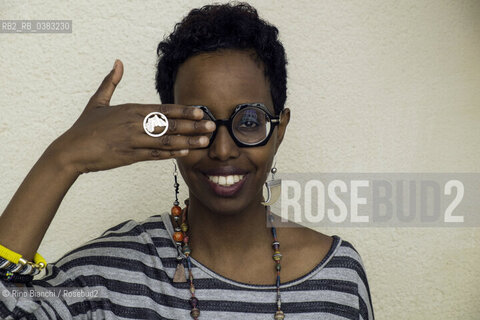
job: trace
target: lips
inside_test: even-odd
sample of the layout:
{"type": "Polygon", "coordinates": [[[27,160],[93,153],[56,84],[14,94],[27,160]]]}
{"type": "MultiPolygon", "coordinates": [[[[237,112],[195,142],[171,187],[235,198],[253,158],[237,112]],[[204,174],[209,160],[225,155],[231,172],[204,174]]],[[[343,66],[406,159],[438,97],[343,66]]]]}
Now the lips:
{"type": "Polygon", "coordinates": [[[219,196],[225,197],[229,197],[233,196],[240,191],[242,187],[246,181],[248,176],[248,172],[244,170],[238,168],[232,167],[217,167],[210,170],[205,170],[203,174],[208,184],[212,190],[219,196]]]}
{"type": "Polygon", "coordinates": [[[240,181],[246,176],[244,175],[231,175],[225,176],[219,175],[221,176],[215,175],[207,175],[207,176],[211,182],[218,184],[222,186],[229,186],[239,182],[240,181]]]}

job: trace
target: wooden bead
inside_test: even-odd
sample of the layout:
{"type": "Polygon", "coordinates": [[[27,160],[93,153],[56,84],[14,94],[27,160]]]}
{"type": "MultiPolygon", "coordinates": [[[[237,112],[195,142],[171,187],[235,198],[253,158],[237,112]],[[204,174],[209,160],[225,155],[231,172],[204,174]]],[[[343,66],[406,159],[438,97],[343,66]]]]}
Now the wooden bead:
{"type": "Polygon", "coordinates": [[[195,319],[199,317],[200,313],[200,310],[197,308],[192,308],[191,312],[190,313],[191,317],[195,319]]]}
{"type": "Polygon", "coordinates": [[[183,239],[183,234],[180,232],[174,232],[173,237],[174,241],[179,242],[181,242],[183,239]]]}
{"type": "Polygon", "coordinates": [[[189,300],[189,302],[192,308],[196,308],[198,305],[198,299],[195,297],[191,297],[189,300]]]}
{"type": "Polygon", "coordinates": [[[178,206],[173,206],[171,210],[172,215],[175,216],[180,216],[182,213],[182,209],[178,206]]]}

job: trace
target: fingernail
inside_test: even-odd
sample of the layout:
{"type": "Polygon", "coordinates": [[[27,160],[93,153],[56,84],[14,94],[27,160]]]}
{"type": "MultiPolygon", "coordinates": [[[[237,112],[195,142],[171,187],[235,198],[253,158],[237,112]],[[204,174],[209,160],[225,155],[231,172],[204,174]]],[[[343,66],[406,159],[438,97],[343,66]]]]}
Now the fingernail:
{"type": "Polygon", "coordinates": [[[113,70],[117,67],[116,66],[118,61],[118,59],[116,59],[113,65],[112,71],[113,70]]]}
{"type": "Polygon", "coordinates": [[[199,116],[203,117],[204,113],[203,110],[197,108],[197,109],[194,110],[194,115],[197,117],[201,117],[199,116]]]}
{"type": "Polygon", "coordinates": [[[215,123],[212,121],[208,121],[206,124],[206,128],[207,130],[211,130],[215,129],[215,123]]]}

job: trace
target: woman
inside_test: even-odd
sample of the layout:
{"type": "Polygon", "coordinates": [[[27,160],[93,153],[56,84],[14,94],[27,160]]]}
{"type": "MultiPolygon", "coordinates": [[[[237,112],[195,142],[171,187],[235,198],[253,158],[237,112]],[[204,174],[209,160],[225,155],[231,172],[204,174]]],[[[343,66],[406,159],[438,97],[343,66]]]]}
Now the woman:
{"type": "Polygon", "coordinates": [[[0,258],[3,252],[2,290],[13,286],[32,285],[39,291],[41,287],[82,288],[96,291],[88,297],[72,298],[68,295],[35,301],[12,296],[2,297],[0,311],[1,318],[27,318],[168,319],[373,319],[369,288],[360,257],[351,245],[337,236],[330,237],[306,228],[269,228],[265,222],[272,217],[262,196],[262,188],[272,168],[274,157],[284,137],[290,117],[290,110],[284,107],[286,96],[286,60],[283,47],[277,37],[277,29],[259,18],[254,8],[246,4],[209,5],[192,11],[158,47],[159,58],[156,85],[163,105],[127,104],[109,107],[110,99],[123,74],[123,63],[117,61],[72,127],[49,146],[20,187],[0,219],[0,258]],[[35,253],[63,197],[80,174],[111,169],[140,161],[176,158],[178,167],[188,187],[189,198],[183,210],[179,208],[179,198],[175,199],[171,212],[152,217],[140,223],[130,220],[108,230],[100,237],[70,252],[54,264],[48,264],[46,277],[32,282],[26,271],[40,269],[39,258],[35,253]],[[38,264],[28,269],[17,259],[19,255],[38,264]]]}

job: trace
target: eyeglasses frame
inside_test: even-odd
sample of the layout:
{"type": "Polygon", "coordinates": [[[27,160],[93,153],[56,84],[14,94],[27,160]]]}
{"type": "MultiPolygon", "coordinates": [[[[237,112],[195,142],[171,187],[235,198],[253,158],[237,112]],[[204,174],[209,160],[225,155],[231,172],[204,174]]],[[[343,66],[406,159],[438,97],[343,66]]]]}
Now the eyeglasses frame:
{"type": "Polygon", "coordinates": [[[216,119],[210,111],[207,106],[201,105],[192,105],[195,107],[202,109],[208,116],[216,125],[216,129],[215,130],[210,138],[209,144],[204,148],[209,148],[213,142],[216,136],[219,126],[223,125],[226,126],[232,139],[238,147],[254,147],[263,146],[267,144],[275,128],[280,122],[280,117],[283,111],[277,116],[272,115],[268,109],[264,104],[260,103],[244,103],[236,106],[233,112],[228,119],[216,119]],[[258,143],[252,144],[247,144],[240,141],[234,135],[232,126],[234,118],[239,112],[248,107],[252,107],[257,108],[265,112],[271,124],[269,132],[265,138],[265,139],[258,143]]]}

